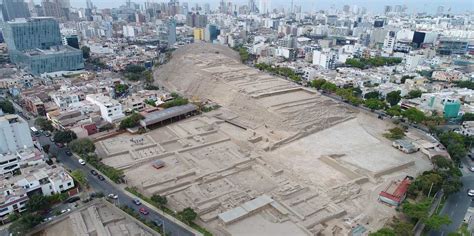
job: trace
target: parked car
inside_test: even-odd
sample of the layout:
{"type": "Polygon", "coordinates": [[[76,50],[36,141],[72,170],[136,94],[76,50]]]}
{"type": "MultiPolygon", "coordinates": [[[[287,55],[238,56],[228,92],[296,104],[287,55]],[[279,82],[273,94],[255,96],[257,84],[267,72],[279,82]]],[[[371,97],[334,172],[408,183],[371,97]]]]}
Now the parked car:
{"type": "Polygon", "coordinates": [[[54,137],[52,135],[50,138],[50,141],[54,143],[54,137]]]}
{"type": "Polygon", "coordinates": [[[472,172],[474,172],[474,166],[472,166],[468,169],[472,172]]]}
{"type": "Polygon", "coordinates": [[[112,194],[108,194],[108,198],[113,199],[118,199],[118,195],[114,194],[110,193],[112,194]]]}
{"type": "Polygon", "coordinates": [[[468,189],[467,194],[468,196],[473,197],[474,197],[474,189],[468,189]]]}
{"type": "Polygon", "coordinates": [[[102,181],[106,180],[105,179],[102,175],[98,174],[100,175],[97,175],[97,178],[102,181]]]}
{"type": "Polygon", "coordinates": [[[49,137],[51,136],[51,133],[48,131],[43,131],[44,136],[49,137]]]}
{"type": "Polygon", "coordinates": [[[141,204],[140,200],[136,198],[137,199],[133,199],[133,203],[136,205],[141,205],[141,204]]]}
{"type": "Polygon", "coordinates": [[[98,174],[97,171],[93,170],[91,170],[90,173],[95,176],[98,174]]]}
{"type": "Polygon", "coordinates": [[[85,165],[86,164],[85,160],[81,159],[78,160],[78,161],[81,165],[85,165]]]}
{"type": "Polygon", "coordinates": [[[64,153],[68,156],[72,156],[72,152],[69,150],[68,150],[64,153]]]}
{"type": "Polygon", "coordinates": [[[139,209],[139,211],[141,214],[148,215],[149,213],[146,208],[143,207],[139,209]]]}
{"type": "Polygon", "coordinates": [[[65,144],[56,142],[55,144],[58,148],[62,148],[65,146],[63,145],[65,144]]]}
{"type": "Polygon", "coordinates": [[[71,203],[75,202],[81,199],[80,198],[79,196],[74,196],[66,200],[66,202],[71,203]]]}

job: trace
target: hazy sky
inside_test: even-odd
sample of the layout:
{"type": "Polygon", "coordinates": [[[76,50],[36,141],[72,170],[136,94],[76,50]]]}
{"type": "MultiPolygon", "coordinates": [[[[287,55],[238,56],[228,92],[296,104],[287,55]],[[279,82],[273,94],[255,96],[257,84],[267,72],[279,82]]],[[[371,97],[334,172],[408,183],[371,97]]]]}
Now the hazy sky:
{"type": "MultiPolygon", "coordinates": [[[[365,7],[372,12],[382,12],[385,5],[401,5],[405,4],[408,8],[409,13],[415,11],[420,12],[424,11],[430,13],[435,12],[438,6],[444,6],[446,10],[451,6],[452,12],[457,13],[469,11],[474,11],[474,0],[293,0],[295,5],[299,5],[303,6],[303,10],[315,9],[319,10],[324,9],[329,9],[333,4],[336,9],[342,9],[342,5],[355,5],[365,7]]],[[[126,0],[92,0],[93,3],[100,8],[109,8],[118,7],[124,4],[126,0]]],[[[188,2],[190,5],[206,3],[210,3],[212,8],[216,7],[220,0],[180,0],[180,2],[188,2]]],[[[272,8],[285,7],[289,7],[291,0],[271,0],[272,8]]],[[[72,5],[75,7],[84,7],[86,0],[70,0],[72,5]]],[[[230,0],[238,5],[247,4],[248,0],[230,0]]],[[[132,0],[132,2],[141,3],[145,2],[147,0],[132,0]]],[[[152,2],[165,2],[162,0],[148,0],[152,2]]],[[[255,0],[258,4],[259,0],[255,0]]]]}

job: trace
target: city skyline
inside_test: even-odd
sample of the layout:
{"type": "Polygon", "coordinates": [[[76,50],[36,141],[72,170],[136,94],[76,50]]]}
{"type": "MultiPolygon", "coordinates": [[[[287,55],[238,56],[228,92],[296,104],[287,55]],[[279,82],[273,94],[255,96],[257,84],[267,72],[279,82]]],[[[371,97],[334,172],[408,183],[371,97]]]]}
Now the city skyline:
{"type": "MultiPolygon", "coordinates": [[[[329,10],[332,6],[336,9],[341,10],[344,5],[363,7],[367,8],[371,12],[378,13],[382,13],[385,5],[406,5],[409,13],[418,12],[435,13],[439,5],[440,6],[444,6],[446,10],[451,8],[451,13],[463,13],[471,11],[474,11],[474,2],[467,0],[454,0],[450,1],[444,0],[438,0],[432,1],[424,0],[413,2],[415,1],[401,0],[392,1],[386,0],[367,0],[363,1],[351,0],[318,1],[302,0],[295,0],[292,4],[301,6],[305,9],[310,10],[329,10]]],[[[118,7],[121,5],[125,5],[125,1],[120,2],[109,0],[97,0],[92,2],[99,8],[109,8],[118,7]]],[[[289,1],[279,0],[271,0],[271,8],[284,8],[289,9],[291,4],[289,1]]],[[[208,3],[215,9],[219,4],[220,0],[208,0],[210,1],[202,0],[191,0],[189,1],[182,1],[192,5],[197,3],[200,4],[208,3]]],[[[81,8],[86,6],[86,2],[81,0],[71,0],[71,6],[81,8]]],[[[248,4],[248,1],[244,0],[231,1],[231,2],[240,5],[248,4]]],[[[146,0],[138,0],[140,1],[135,1],[136,3],[143,4],[146,0]]],[[[154,2],[168,2],[166,1],[151,1],[154,2]]],[[[259,6],[259,0],[255,3],[259,6]]]]}

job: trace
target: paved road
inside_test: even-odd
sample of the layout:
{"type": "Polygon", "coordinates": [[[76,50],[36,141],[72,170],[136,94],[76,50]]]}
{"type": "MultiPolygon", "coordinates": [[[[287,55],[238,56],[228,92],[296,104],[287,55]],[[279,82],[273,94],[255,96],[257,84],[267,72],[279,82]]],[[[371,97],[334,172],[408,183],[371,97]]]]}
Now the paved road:
{"type": "MultiPolygon", "coordinates": [[[[90,173],[91,168],[86,165],[84,166],[78,163],[78,159],[72,156],[68,156],[65,154],[66,148],[59,149],[53,144],[51,142],[48,137],[40,136],[39,140],[41,145],[50,144],[50,153],[56,155],[58,159],[67,169],[74,170],[78,169],[83,171],[86,175],[88,180],[89,185],[96,191],[102,192],[106,195],[111,193],[119,195],[117,201],[116,199],[116,204],[121,205],[126,205],[136,210],[144,206],[137,206],[131,201],[134,200],[123,192],[123,191],[107,181],[108,180],[101,181],[90,173]]],[[[194,235],[193,233],[171,221],[164,217],[159,213],[147,208],[150,214],[144,217],[148,220],[155,220],[160,222],[164,222],[165,233],[175,236],[189,236],[194,235]]]]}
{"type": "Polygon", "coordinates": [[[449,196],[440,214],[443,215],[448,215],[452,221],[451,224],[443,227],[438,231],[430,231],[429,234],[431,236],[446,236],[451,232],[455,232],[461,225],[468,208],[471,203],[471,197],[467,196],[467,189],[474,189],[474,174],[467,169],[468,167],[474,164],[469,160],[464,160],[463,176],[461,179],[463,186],[462,190],[456,193],[449,196]]]}

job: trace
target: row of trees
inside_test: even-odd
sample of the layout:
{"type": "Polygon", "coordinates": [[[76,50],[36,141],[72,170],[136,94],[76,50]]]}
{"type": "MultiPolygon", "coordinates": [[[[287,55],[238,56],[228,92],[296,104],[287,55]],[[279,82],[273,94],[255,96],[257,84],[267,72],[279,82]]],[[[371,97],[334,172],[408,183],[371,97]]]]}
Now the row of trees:
{"type": "Polygon", "coordinates": [[[371,67],[375,67],[398,64],[402,62],[402,58],[388,57],[373,57],[368,59],[364,58],[351,58],[346,60],[345,64],[349,66],[358,68],[363,69],[369,68],[371,67]]]}
{"type": "Polygon", "coordinates": [[[263,63],[259,63],[255,65],[256,68],[260,70],[269,72],[271,73],[280,75],[288,78],[296,82],[300,82],[302,80],[301,76],[300,76],[293,71],[293,69],[286,67],[273,66],[268,64],[263,63]]]}

